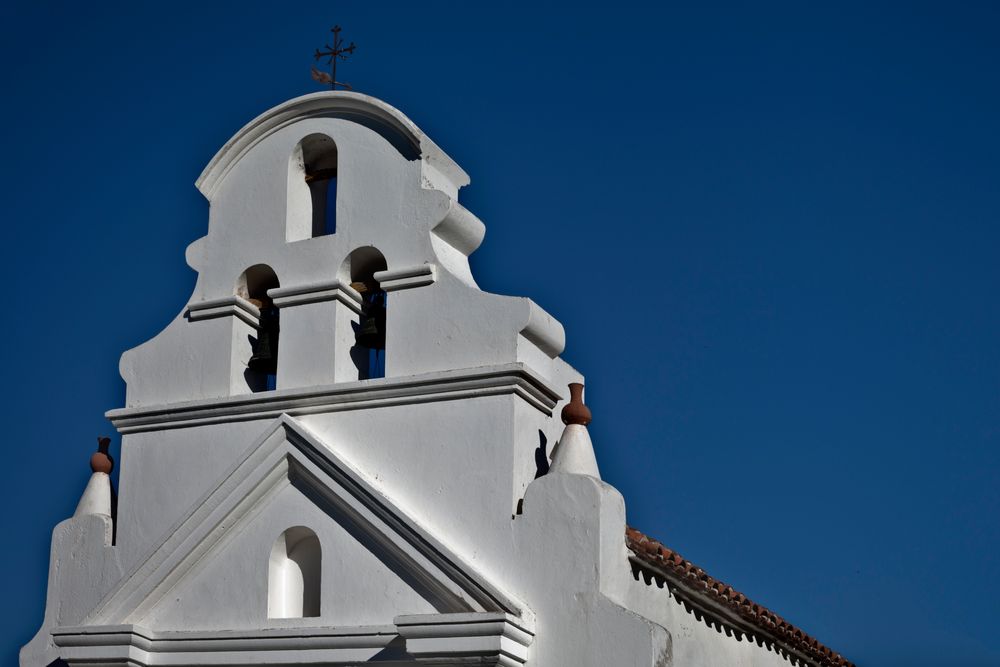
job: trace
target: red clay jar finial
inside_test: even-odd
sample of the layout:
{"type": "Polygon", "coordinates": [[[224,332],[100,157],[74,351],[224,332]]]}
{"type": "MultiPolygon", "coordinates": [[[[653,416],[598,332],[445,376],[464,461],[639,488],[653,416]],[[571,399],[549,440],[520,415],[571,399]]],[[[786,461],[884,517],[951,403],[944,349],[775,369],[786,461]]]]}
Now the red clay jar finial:
{"type": "Polygon", "coordinates": [[[589,409],[583,402],[583,393],[584,385],[580,383],[569,383],[570,396],[570,400],[563,408],[561,414],[562,421],[567,425],[573,424],[586,425],[590,423],[593,418],[589,409]]]}
{"type": "Polygon", "coordinates": [[[98,451],[91,456],[90,463],[91,468],[94,473],[101,472],[110,474],[113,468],[114,462],[108,453],[110,438],[104,437],[98,437],[98,451]]]}

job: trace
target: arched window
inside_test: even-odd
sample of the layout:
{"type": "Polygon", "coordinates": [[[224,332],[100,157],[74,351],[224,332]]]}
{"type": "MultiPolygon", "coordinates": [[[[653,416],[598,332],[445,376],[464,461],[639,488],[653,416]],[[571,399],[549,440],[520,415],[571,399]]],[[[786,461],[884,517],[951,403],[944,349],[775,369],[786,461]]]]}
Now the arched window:
{"type": "Polygon", "coordinates": [[[362,313],[355,333],[356,343],[351,350],[351,357],[358,370],[358,379],[367,379],[385,377],[387,307],[387,295],[374,278],[374,273],[385,270],[387,266],[384,256],[375,247],[367,246],[355,250],[348,256],[343,272],[350,276],[351,286],[362,295],[362,313]]]}
{"type": "Polygon", "coordinates": [[[278,359],[278,339],[280,330],[279,311],[266,291],[280,286],[277,276],[268,265],[258,264],[247,269],[240,277],[237,284],[236,293],[254,304],[261,311],[256,336],[250,338],[251,354],[244,374],[250,389],[255,392],[275,389],[278,359]]]}
{"type": "Polygon", "coordinates": [[[321,134],[311,134],[300,141],[294,150],[289,165],[288,220],[287,241],[294,241],[336,233],[337,224],[337,177],[338,153],[336,144],[329,136],[321,134]]]}
{"type": "Polygon", "coordinates": [[[268,587],[268,618],[292,618],[315,617],[320,616],[321,548],[316,534],[308,528],[298,526],[287,529],[279,536],[272,547],[269,560],[268,587]]]}

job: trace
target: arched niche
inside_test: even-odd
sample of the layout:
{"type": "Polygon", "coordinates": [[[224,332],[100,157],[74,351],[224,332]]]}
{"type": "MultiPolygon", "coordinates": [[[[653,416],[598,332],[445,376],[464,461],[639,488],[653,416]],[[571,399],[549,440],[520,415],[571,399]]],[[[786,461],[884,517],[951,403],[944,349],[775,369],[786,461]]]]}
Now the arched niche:
{"type": "Polygon", "coordinates": [[[385,257],[379,250],[372,246],[364,246],[353,250],[343,263],[340,272],[342,279],[348,279],[352,287],[362,295],[362,313],[355,331],[355,344],[350,350],[351,359],[358,371],[358,379],[371,379],[385,376],[385,371],[388,297],[375,278],[374,274],[387,268],[385,257]]]}
{"type": "Polygon", "coordinates": [[[295,146],[289,160],[287,202],[286,241],[292,242],[336,233],[337,223],[337,196],[338,150],[334,139],[324,134],[314,133],[305,137],[295,146]]]}
{"type": "Polygon", "coordinates": [[[294,618],[319,617],[321,607],[321,548],[319,540],[313,531],[303,526],[296,526],[286,530],[275,540],[270,553],[268,568],[268,618],[294,618]]]}
{"type": "Polygon", "coordinates": [[[259,324],[255,336],[249,336],[246,342],[250,347],[250,355],[244,377],[250,390],[254,392],[272,390],[276,388],[278,341],[280,329],[280,316],[277,308],[268,294],[268,290],[279,287],[280,283],[273,269],[265,264],[257,264],[245,270],[236,281],[235,294],[256,305],[260,312],[259,324]]]}

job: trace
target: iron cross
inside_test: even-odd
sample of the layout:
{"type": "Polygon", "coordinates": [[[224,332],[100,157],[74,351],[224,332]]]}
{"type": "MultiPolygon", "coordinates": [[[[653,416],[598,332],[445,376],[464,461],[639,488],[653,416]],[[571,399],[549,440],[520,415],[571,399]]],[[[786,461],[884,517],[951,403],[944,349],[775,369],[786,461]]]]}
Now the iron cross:
{"type": "Polygon", "coordinates": [[[352,89],[351,85],[336,81],[336,72],[338,59],[346,61],[349,55],[353,53],[356,47],[352,40],[349,46],[344,47],[340,33],[342,29],[339,25],[335,25],[331,30],[334,36],[333,46],[325,45],[326,51],[315,50],[314,58],[317,62],[324,57],[328,57],[331,70],[329,74],[312,67],[312,77],[318,82],[330,85],[332,90],[336,90],[338,85],[348,90],[352,89]]]}

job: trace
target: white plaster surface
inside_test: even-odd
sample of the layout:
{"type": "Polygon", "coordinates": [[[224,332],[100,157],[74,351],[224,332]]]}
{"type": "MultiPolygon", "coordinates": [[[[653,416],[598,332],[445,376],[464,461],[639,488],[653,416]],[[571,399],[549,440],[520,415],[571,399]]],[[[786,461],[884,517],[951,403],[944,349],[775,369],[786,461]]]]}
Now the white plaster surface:
{"type": "Polygon", "coordinates": [[[568,424],[564,430],[557,447],[552,456],[551,471],[556,472],[587,475],[600,479],[600,475],[592,443],[586,426],[577,424],[568,424]]]}
{"type": "Polygon", "coordinates": [[[558,423],[568,384],[584,378],[558,357],[566,341],[562,326],[531,300],[481,292],[469,271],[468,256],[482,243],[485,225],[456,201],[467,175],[397,110],[364,95],[340,92],[308,95],[270,110],[243,128],[216,156],[197,183],[211,203],[207,235],[190,245],[186,257],[199,276],[188,306],[157,337],[123,354],[120,368],[127,385],[126,407],[108,413],[123,436],[115,545],[105,480],[91,481],[76,516],[55,527],[45,617],[38,634],[21,652],[22,667],[46,667],[59,657],[71,665],[384,664],[635,667],[787,664],[784,657],[704,624],[663,589],[633,578],[625,542],[625,505],[620,493],[602,481],[586,427],[558,423]],[[386,269],[374,275],[388,292],[386,378],[360,381],[351,354],[359,297],[350,286],[352,251],[371,246],[385,256],[386,269]],[[270,292],[282,316],[276,390],[253,393],[244,376],[259,312],[240,293],[239,276],[257,263],[272,267],[281,285],[270,292]],[[319,539],[319,613],[298,618],[268,588],[276,543],[293,526],[308,529],[319,539]],[[308,239],[308,190],[299,181],[298,142],[318,132],[335,142],[337,151],[337,233],[308,239]]]}
{"type": "Polygon", "coordinates": [[[89,515],[99,515],[111,518],[112,514],[111,484],[109,474],[102,472],[94,472],[91,476],[74,513],[74,517],[89,515]]]}

